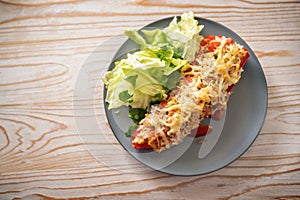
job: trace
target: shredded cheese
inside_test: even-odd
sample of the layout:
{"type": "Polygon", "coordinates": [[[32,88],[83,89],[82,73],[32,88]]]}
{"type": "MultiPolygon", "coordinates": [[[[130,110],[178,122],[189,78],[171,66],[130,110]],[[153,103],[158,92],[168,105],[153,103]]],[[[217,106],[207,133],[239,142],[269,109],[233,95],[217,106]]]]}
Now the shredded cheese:
{"type": "Polygon", "coordinates": [[[242,46],[236,43],[227,44],[227,38],[223,37],[216,37],[214,42],[218,42],[219,46],[212,51],[208,51],[208,44],[199,48],[196,59],[196,64],[191,65],[187,64],[181,70],[182,77],[177,86],[168,97],[166,106],[161,108],[157,105],[151,106],[151,113],[146,116],[140,123],[139,128],[139,132],[132,142],[140,144],[147,143],[156,151],[162,151],[180,143],[192,130],[198,127],[201,121],[212,113],[212,109],[219,110],[225,110],[231,92],[227,91],[228,87],[238,82],[241,76],[243,70],[240,66],[241,61],[247,52],[242,46]],[[149,137],[150,132],[155,133],[149,137]]]}

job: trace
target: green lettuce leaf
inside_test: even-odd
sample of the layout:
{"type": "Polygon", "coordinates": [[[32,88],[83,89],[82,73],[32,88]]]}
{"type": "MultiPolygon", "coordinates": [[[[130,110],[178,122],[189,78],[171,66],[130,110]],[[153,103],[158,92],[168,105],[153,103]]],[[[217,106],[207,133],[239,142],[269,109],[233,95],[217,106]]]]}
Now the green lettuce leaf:
{"type": "MultiPolygon", "coordinates": [[[[134,108],[141,108],[148,109],[153,98],[158,94],[166,97],[168,91],[173,88],[167,88],[174,85],[169,82],[174,82],[174,78],[172,75],[172,81],[169,81],[169,75],[174,72],[178,73],[180,76],[180,73],[176,71],[184,62],[177,61],[176,59],[172,58],[172,54],[164,56],[165,61],[158,57],[162,56],[159,52],[148,50],[144,50],[127,55],[127,58],[120,61],[115,62],[115,68],[111,71],[107,72],[104,80],[107,90],[107,95],[106,100],[109,104],[109,109],[117,108],[123,105],[127,106],[131,106],[134,108]]],[[[176,81],[177,83],[179,79],[179,75],[176,81]]]]}
{"type": "Polygon", "coordinates": [[[198,21],[194,19],[194,15],[191,11],[182,15],[178,23],[176,16],[165,29],[143,30],[139,32],[135,30],[126,30],[125,33],[128,37],[140,46],[141,50],[133,53],[128,53],[126,59],[115,62],[115,68],[111,71],[107,72],[104,80],[107,90],[107,95],[106,100],[109,104],[108,109],[117,108],[123,105],[138,108],[148,109],[151,102],[161,100],[166,97],[169,91],[176,87],[181,75],[179,71],[183,66],[194,60],[194,57],[202,37],[199,33],[203,27],[198,25],[198,21]]]}
{"type": "Polygon", "coordinates": [[[150,30],[142,30],[143,36],[135,30],[128,30],[124,33],[133,41],[141,46],[141,49],[148,49],[153,51],[157,51],[164,50],[164,48],[172,48],[173,56],[187,60],[191,63],[194,59],[200,43],[203,38],[199,33],[203,29],[203,25],[198,25],[198,21],[194,17],[194,13],[192,12],[182,13],[179,23],[176,16],[170,23],[166,28],[162,30],[158,29],[150,30]]]}

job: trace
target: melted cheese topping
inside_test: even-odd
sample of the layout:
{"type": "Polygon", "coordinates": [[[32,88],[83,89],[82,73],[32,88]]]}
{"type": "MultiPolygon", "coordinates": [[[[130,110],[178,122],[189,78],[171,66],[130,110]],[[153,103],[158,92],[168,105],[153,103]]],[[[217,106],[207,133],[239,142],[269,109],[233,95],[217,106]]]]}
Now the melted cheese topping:
{"type": "Polygon", "coordinates": [[[243,69],[239,66],[246,53],[242,46],[236,43],[230,44],[226,44],[226,37],[216,37],[215,40],[221,44],[211,52],[208,51],[208,44],[199,48],[194,65],[186,64],[181,70],[182,77],[179,82],[176,88],[172,91],[168,97],[166,106],[162,108],[158,105],[153,105],[150,112],[140,123],[138,130],[139,132],[132,142],[140,144],[147,143],[156,151],[161,151],[169,148],[173,145],[179,144],[185,136],[191,133],[191,130],[197,128],[202,120],[212,113],[212,109],[221,110],[225,109],[231,92],[226,91],[229,86],[237,83],[241,76],[243,69]]]}

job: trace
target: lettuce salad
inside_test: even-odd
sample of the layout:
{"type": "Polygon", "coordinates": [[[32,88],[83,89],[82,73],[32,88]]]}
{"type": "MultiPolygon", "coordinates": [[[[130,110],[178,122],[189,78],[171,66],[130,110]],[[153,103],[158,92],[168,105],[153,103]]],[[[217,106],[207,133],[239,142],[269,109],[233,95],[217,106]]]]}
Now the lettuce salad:
{"type": "MultiPolygon", "coordinates": [[[[108,109],[118,108],[122,106],[128,106],[134,109],[141,109],[148,110],[152,102],[162,101],[167,95],[176,85],[179,80],[180,76],[179,70],[185,65],[193,61],[200,42],[203,38],[198,34],[204,26],[198,25],[198,21],[194,19],[194,14],[191,12],[181,14],[179,23],[176,16],[165,29],[144,30],[139,31],[133,30],[126,30],[125,33],[128,37],[140,46],[140,50],[133,53],[128,53],[126,58],[116,62],[114,69],[106,73],[104,80],[107,90],[107,95],[106,100],[109,104],[108,109]]],[[[133,113],[131,117],[135,118],[140,117],[133,113]]]]}

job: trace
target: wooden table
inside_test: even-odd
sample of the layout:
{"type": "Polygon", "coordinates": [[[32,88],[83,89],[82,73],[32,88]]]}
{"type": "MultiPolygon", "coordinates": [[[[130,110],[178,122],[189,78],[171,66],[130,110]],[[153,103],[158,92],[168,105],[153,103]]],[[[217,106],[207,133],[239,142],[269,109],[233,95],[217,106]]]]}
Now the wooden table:
{"type": "Polygon", "coordinates": [[[142,0],[89,1],[69,0],[1,0],[0,5],[0,168],[0,199],[125,199],[271,199],[293,199],[300,198],[300,45],[300,3],[296,0],[279,1],[253,0],[210,1],[142,0]],[[105,66],[86,72],[81,72],[88,61],[92,61],[90,55],[101,55],[106,50],[111,53],[118,47],[119,43],[111,43],[111,39],[120,35],[127,29],[137,29],[155,20],[180,14],[192,10],[197,16],[208,18],[223,24],[239,34],[253,48],[261,63],[267,79],[269,95],[268,113],[263,128],[256,141],[244,155],[229,166],[208,175],[187,177],[173,176],[151,170],[134,159],[119,145],[108,126],[103,108],[102,89],[98,85],[105,66]],[[92,105],[95,109],[94,117],[100,125],[105,137],[99,141],[95,140],[96,131],[84,135],[80,133],[78,123],[88,123],[89,109],[92,105]],[[76,95],[84,78],[92,80],[95,88],[94,95],[83,98],[76,95]],[[93,148],[97,149],[98,154],[90,153],[93,148]]]}

